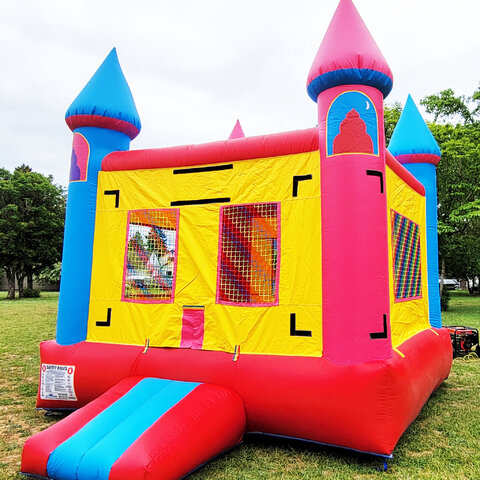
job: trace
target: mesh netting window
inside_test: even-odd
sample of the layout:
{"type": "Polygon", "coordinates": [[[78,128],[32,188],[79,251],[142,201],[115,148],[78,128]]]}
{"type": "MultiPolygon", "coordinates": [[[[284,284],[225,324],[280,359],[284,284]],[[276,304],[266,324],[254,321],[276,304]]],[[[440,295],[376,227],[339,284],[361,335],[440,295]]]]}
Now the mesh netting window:
{"type": "Polygon", "coordinates": [[[128,229],[124,273],[124,290],[123,299],[128,301],[149,302],[169,302],[173,301],[176,267],[178,220],[178,210],[162,209],[148,210],[130,211],[128,215],[128,229]]]}
{"type": "Polygon", "coordinates": [[[268,305],[278,303],[278,299],[279,227],[279,203],[259,203],[253,204],[225,206],[221,208],[221,217],[217,295],[217,300],[221,303],[268,305]]]}
{"type": "Polygon", "coordinates": [[[396,212],[392,211],[392,237],[394,268],[394,279],[395,299],[398,300],[417,298],[421,297],[421,269],[420,246],[420,226],[396,212]]]}

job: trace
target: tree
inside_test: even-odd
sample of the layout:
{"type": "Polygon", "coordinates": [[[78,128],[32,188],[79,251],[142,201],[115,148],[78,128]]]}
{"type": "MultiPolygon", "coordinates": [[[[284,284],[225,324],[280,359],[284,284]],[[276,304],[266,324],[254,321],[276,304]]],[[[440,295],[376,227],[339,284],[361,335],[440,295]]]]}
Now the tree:
{"type": "Polygon", "coordinates": [[[5,271],[9,285],[7,297],[11,299],[15,298],[15,276],[17,280],[19,289],[19,297],[23,296],[23,285],[25,277],[32,278],[34,274],[38,274],[44,269],[53,265],[60,260],[63,240],[63,232],[65,209],[65,196],[62,188],[53,184],[53,177],[34,172],[27,165],[23,165],[14,170],[13,174],[4,169],[0,170],[0,265],[5,271]]]}
{"type": "Polygon", "coordinates": [[[167,251],[167,238],[164,232],[160,227],[156,226],[151,226],[148,233],[146,241],[146,246],[150,254],[154,253],[157,255],[162,256],[166,255],[167,251]]]}
{"type": "Polygon", "coordinates": [[[420,103],[425,106],[427,112],[433,115],[435,123],[431,123],[429,126],[441,149],[442,157],[437,169],[438,187],[439,249],[442,274],[460,278],[471,278],[480,274],[480,252],[478,244],[480,236],[480,87],[472,96],[455,96],[453,90],[448,89],[436,94],[425,97],[420,103]]]}
{"type": "Polygon", "coordinates": [[[396,125],[399,119],[403,109],[402,105],[398,102],[394,102],[394,103],[390,105],[386,104],[384,107],[384,115],[385,137],[385,145],[388,146],[392,135],[396,125]]]}
{"type": "Polygon", "coordinates": [[[10,226],[11,219],[17,217],[17,208],[15,204],[15,190],[12,181],[12,175],[9,171],[2,168],[0,171],[0,264],[5,272],[8,284],[7,298],[11,299],[15,298],[15,255],[14,248],[16,240],[16,236],[13,230],[10,226]]]}
{"type": "Polygon", "coordinates": [[[479,120],[477,117],[480,112],[480,87],[471,97],[461,96],[456,97],[452,89],[447,89],[439,93],[425,97],[420,103],[426,107],[427,113],[433,114],[435,123],[441,120],[447,123],[451,123],[472,124],[479,120]]]}
{"type": "Polygon", "coordinates": [[[142,264],[142,253],[146,249],[142,235],[139,230],[136,230],[133,235],[129,238],[128,242],[127,255],[128,268],[131,270],[135,270],[139,268],[142,264]]]}
{"type": "Polygon", "coordinates": [[[38,280],[47,284],[55,284],[59,285],[60,281],[61,273],[61,262],[59,261],[53,265],[42,270],[38,276],[38,280]]]}

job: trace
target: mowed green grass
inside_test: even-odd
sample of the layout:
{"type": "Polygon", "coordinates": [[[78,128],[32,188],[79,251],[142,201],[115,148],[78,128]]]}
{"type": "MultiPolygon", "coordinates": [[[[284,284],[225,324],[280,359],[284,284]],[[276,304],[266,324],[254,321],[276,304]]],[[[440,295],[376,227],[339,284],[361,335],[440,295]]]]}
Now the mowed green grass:
{"type": "MultiPolygon", "coordinates": [[[[216,459],[189,477],[193,480],[302,479],[368,479],[373,478],[412,479],[480,479],[480,361],[476,358],[455,360],[451,375],[432,396],[418,417],[399,441],[392,460],[388,460],[388,472],[376,471],[384,462],[372,456],[357,454],[339,449],[266,437],[247,436],[242,445],[216,459]]],[[[41,298],[12,301],[0,300],[0,480],[20,478],[18,474],[23,443],[31,435],[45,428],[58,419],[45,416],[43,412],[34,410],[38,383],[38,345],[42,340],[54,338],[58,293],[43,293],[41,298]]],[[[463,292],[453,292],[449,311],[443,315],[443,324],[464,324],[480,328],[480,299],[463,292]]]]}
{"type": "Polygon", "coordinates": [[[23,443],[31,435],[42,430],[55,421],[52,417],[45,417],[44,413],[35,410],[38,381],[39,359],[38,347],[41,341],[55,337],[55,324],[58,299],[58,293],[42,293],[42,298],[10,301],[4,299],[5,292],[1,292],[0,307],[0,480],[15,478],[20,468],[20,460],[23,443]]]}

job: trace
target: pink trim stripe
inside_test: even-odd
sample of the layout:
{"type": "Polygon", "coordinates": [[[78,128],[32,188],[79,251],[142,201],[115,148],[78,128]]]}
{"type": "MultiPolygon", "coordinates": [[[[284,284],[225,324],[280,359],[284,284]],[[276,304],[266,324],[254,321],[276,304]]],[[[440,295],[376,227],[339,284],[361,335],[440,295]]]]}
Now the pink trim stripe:
{"type": "Polygon", "coordinates": [[[409,298],[394,299],[394,303],[400,303],[415,300],[422,299],[423,297],[421,294],[420,296],[408,297],[409,298]]]}
{"type": "Polygon", "coordinates": [[[220,290],[219,285],[220,287],[221,261],[222,244],[223,220],[223,210],[226,206],[220,206],[219,213],[219,232],[218,239],[217,262],[217,269],[216,292],[216,304],[220,304],[220,290]]]}
{"type": "Polygon", "coordinates": [[[112,171],[163,168],[189,166],[230,162],[252,159],[271,157],[317,151],[319,140],[318,127],[302,130],[261,136],[240,138],[209,143],[148,150],[120,151],[110,153],[102,160],[102,171],[112,171]]]}
{"type": "Polygon", "coordinates": [[[413,153],[407,154],[398,155],[395,157],[401,164],[410,163],[430,163],[437,166],[440,160],[440,156],[433,154],[428,154],[413,153]]]}
{"type": "Polygon", "coordinates": [[[275,305],[279,305],[279,287],[280,279],[281,257],[281,246],[282,248],[281,241],[281,204],[279,201],[277,204],[277,261],[276,284],[276,300],[275,305]]]}
{"type": "Polygon", "coordinates": [[[73,132],[76,128],[85,127],[95,127],[116,130],[129,136],[132,141],[139,133],[141,131],[135,126],[129,122],[111,117],[106,117],[99,115],[92,115],[82,114],[80,115],[76,115],[66,118],[66,123],[73,132]]]}

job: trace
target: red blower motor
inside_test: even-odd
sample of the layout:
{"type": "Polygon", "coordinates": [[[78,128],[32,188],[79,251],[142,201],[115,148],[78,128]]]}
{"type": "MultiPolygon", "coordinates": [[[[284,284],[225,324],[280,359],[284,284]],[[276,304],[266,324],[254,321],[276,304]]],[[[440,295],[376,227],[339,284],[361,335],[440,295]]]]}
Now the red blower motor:
{"type": "Polygon", "coordinates": [[[474,347],[476,346],[475,352],[480,358],[480,349],[478,329],[472,327],[462,326],[445,326],[449,331],[452,343],[454,357],[474,351],[474,347]]]}

